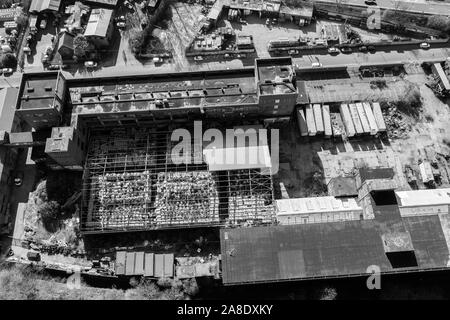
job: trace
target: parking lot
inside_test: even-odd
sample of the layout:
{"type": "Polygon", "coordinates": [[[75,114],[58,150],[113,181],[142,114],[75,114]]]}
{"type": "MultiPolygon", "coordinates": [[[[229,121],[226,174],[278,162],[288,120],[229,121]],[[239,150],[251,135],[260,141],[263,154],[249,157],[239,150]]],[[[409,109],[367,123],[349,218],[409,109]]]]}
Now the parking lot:
{"type": "Polygon", "coordinates": [[[316,37],[316,25],[315,23],[302,27],[291,22],[276,22],[274,25],[272,19],[269,25],[266,25],[266,18],[260,18],[256,15],[251,15],[244,18],[248,23],[244,24],[237,22],[231,22],[227,20],[223,20],[219,23],[219,27],[222,26],[232,27],[235,31],[237,35],[254,35],[253,40],[258,57],[269,57],[268,46],[269,41],[282,38],[294,39],[300,37],[316,37]]]}
{"type": "Polygon", "coordinates": [[[408,83],[396,77],[381,78],[386,81],[386,86],[380,89],[372,84],[379,78],[371,78],[362,80],[352,79],[344,79],[324,80],[308,81],[306,85],[309,98],[312,103],[325,103],[345,101],[395,101],[404,96],[404,92],[408,89],[408,83]]]}
{"type": "MultiPolygon", "coordinates": [[[[58,30],[53,24],[53,18],[47,18],[47,23],[45,29],[38,28],[35,40],[30,46],[31,51],[31,55],[26,55],[24,61],[24,68],[29,70],[34,69],[39,70],[43,70],[42,57],[45,52],[47,47],[52,46],[52,37],[56,37],[58,30]]],[[[39,24],[40,19],[38,19],[39,24]]]]}

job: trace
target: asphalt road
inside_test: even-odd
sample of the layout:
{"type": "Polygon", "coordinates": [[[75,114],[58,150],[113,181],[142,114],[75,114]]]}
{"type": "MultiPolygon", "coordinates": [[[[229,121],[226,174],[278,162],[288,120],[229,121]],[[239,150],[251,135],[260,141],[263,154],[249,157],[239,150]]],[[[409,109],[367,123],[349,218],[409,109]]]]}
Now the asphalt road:
{"type": "MultiPolygon", "coordinates": [[[[382,9],[395,9],[418,13],[421,13],[433,15],[449,15],[450,11],[450,4],[443,2],[421,1],[408,1],[386,0],[376,0],[377,6],[382,9]]],[[[364,0],[339,0],[339,5],[343,6],[347,5],[352,6],[367,6],[364,2],[364,0]]],[[[314,2],[320,2],[336,4],[336,0],[322,0],[314,2]]]]}
{"type": "Polygon", "coordinates": [[[324,52],[316,52],[313,54],[293,58],[294,63],[302,67],[308,67],[314,62],[320,62],[324,67],[329,66],[348,65],[391,63],[410,63],[427,61],[444,60],[450,55],[450,48],[431,48],[427,50],[418,49],[412,50],[407,50],[401,46],[394,50],[390,47],[386,47],[385,50],[379,48],[375,53],[366,53],[356,52],[349,54],[345,54],[341,53],[337,55],[331,55],[324,52]]]}
{"type": "MultiPolygon", "coordinates": [[[[378,47],[376,53],[367,53],[355,52],[348,54],[329,55],[326,49],[320,50],[314,50],[309,54],[301,56],[293,57],[293,62],[301,67],[311,67],[311,63],[315,62],[319,62],[325,67],[337,66],[342,65],[346,66],[366,64],[409,63],[421,63],[425,61],[442,61],[450,56],[450,48],[442,48],[442,45],[434,45],[428,50],[419,49],[417,44],[413,46],[409,45],[400,45],[393,48],[392,46],[378,47]],[[414,47],[418,49],[411,50],[414,47]]],[[[174,64],[165,63],[159,66],[151,65],[120,66],[116,67],[101,68],[90,72],[77,73],[73,73],[64,72],[67,78],[73,77],[108,76],[128,75],[148,73],[159,73],[180,72],[174,64]]],[[[204,61],[200,63],[192,63],[186,71],[192,71],[196,70],[200,71],[213,70],[236,69],[246,67],[253,66],[254,62],[253,58],[249,58],[240,60],[204,61]]]]}

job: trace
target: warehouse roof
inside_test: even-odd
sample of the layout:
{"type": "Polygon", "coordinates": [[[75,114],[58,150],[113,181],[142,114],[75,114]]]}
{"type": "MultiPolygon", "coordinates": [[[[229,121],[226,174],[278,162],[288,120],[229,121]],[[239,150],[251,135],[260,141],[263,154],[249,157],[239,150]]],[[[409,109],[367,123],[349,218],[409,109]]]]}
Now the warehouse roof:
{"type": "Polygon", "coordinates": [[[47,72],[43,73],[27,73],[23,74],[20,90],[20,97],[19,109],[38,109],[51,107],[54,103],[56,84],[57,86],[57,72],[47,72]]]}
{"type": "Polygon", "coordinates": [[[55,11],[59,11],[61,0],[32,0],[29,11],[32,12],[41,12],[47,10],[55,11]]]}
{"type": "Polygon", "coordinates": [[[7,87],[9,88],[0,89],[0,130],[4,130],[8,132],[11,131],[14,118],[18,89],[11,87],[7,87]]]}
{"type": "Polygon", "coordinates": [[[446,188],[442,189],[417,190],[407,191],[397,191],[395,192],[399,205],[405,207],[416,206],[420,206],[448,204],[450,205],[450,188],[446,188]]]}
{"type": "Polygon", "coordinates": [[[354,198],[339,199],[331,196],[325,196],[323,197],[297,198],[287,199],[282,199],[276,200],[277,215],[292,214],[306,214],[328,212],[336,212],[356,210],[362,210],[354,198]]]}
{"type": "Polygon", "coordinates": [[[96,8],[98,9],[93,9],[90,15],[89,20],[84,33],[85,36],[91,36],[106,37],[107,33],[108,27],[112,18],[113,10],[104,9],[96,8]]]}
{"type": "Polygon", "coordinates": [[[366,274],[367,267],[371,265],[378,265],[382,272],[388,272],[412,270],[421,270],[431,268],[447,268],[449,252],[439,217],[433,216],[403,218],[401,222],[388,224],[375,220],[352,221],[317,224],[306,224],[247,228],[221,229],[222,272],[224,284],[228,285],[244,283],[279,281],[325,277],[355,276],[366,274]],[[405,268],[393,268],[386,254],[382,239],[384,234],[403,234],[407,231],[410,235],[417,260],[417,266],[405,268]]]}

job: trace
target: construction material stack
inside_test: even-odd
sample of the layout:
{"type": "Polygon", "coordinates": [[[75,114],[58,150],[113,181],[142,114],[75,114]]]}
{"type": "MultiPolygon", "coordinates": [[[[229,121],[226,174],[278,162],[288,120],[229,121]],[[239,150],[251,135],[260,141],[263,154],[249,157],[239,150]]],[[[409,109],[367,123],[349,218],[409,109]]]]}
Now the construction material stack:
{"type": "Polygon", "coordinates": [[[163,172],[158,174],[158,180],[156,184],[157,190],[155,204],[156,225],[169,225],[178,224],[182,225],[202,223],[212,223],[219,222],[218,206],[219,202],[218,198],[218,194],[215,182],[211,173],[206,171],[196,171],[192,172],[163,172]]]}
{"type": "Polygon", "coordinates": [[[357,135],[360,135],[364,133],[364,132],[360,118],[358,112],[356,105],[357,104],[349,104],[349,109],[352,121],[354,125],[355,130],[357,135]]]}
{"type": "Polygon", "coordinates": [[[348,137],[352,137],[355,136],[356,132],[355,127],[353,123],[351,114],[349,110],[349,108],[347,104],[341,104],[340,107],[340,112],[346,131],[348,137]]]}
{"type": "Polygon", "coordinates": [[[363,105],[365,113],[367,117],[368,122],[370,127],[370,134],[372,135],[376,135],[378,132],[378,128],[372,109],[369,104],[368,102],[364,102],[363,105]]]}
{"type": "Polygon", "coordinates": [[[362,103],[356,103],[356,106],[359,117],[360,118],[364,134],[370,134],[370,126],[362,103]]]}
{"type": "Polygon", "coordinates": [[[308,136],[308,128],[305,116],[304,110],[300,107],[298,107],[297,110],[297,117],[300,134],[303,138],[303,136],[308,136]]]}
{"type": "Polygon", "coordinates": [[[148,207],[151,200],[151,179],[149,171],[140,172],[107,173],[102,176],[99,176],[93,179],[93,183],[97,188],[97,200],[100,207],[98,211],[102,228],[112,228],[137,227],[150,222],[150,217],[148,213],[148,207]]]}
{"type": "Polygon", "coordinates": [[[332,128],[331,121],[330,110],[329,105],[323,105],[322,112],[323,117],[324,129],[325,137],[329,138],[330,137],[332,136],[332,128]]]}
{"type": "Polygon", "coordinates": [[[313,111],[316,128],[317,134],[322,135],[320,134],[324,134],[324,124],[322,116],[322,109],[320,104],[314,104],[313,107],[313,111]]]}
{"type": "Polygon", "coordinates": [[[385,132],[386,130],[386,125],[383,116],[381,108],[379,103],[378,102],[374,102],[372,105],[372,109],[373,113],[378,129],[379,132],[385,132]]]}
{"type": "Polygon", "coordinates": [[[344,126],[342,119],[341,114],[337,113],[332,113],[330,116],[333,136],[338,138],[342,136],[342,133],[344,126]]]}
{"type": "Polygon", "coordinates": [[[306,120],[308,129],[308,135],[311,136],[315,136],[317,132],[316,127],[313,109],[312,106],[313,105],[308,104],[305,109],[306,120]]]}

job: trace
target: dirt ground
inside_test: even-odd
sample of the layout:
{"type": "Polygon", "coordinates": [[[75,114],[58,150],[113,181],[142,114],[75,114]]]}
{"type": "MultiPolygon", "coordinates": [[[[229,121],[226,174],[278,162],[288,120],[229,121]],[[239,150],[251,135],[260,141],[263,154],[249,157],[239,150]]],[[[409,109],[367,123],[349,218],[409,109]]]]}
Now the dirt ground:
{"type": "Polygon", "coordinates": [[[392,139],[391,142],[392,149],[398,154],[403,164],[409,164],[415,170],[415,174],[419,179],[418,170],[418,160],[427,160],[431,161],[436,160],[439,162],[439,167],[442,177],[442,186],[449,186],[450,172],[448,162],[443,158],[450,155],[450,99],[443,101],[436,97],[430,88],[425,85],[426,79],[425,74],[418,74],[411,76],[407,76],[408,80],[419,85],[422,102],[422,111],[417,120],[411,117],[405,116],[405,121],[412,127],[404,139],[392,139]]]}

